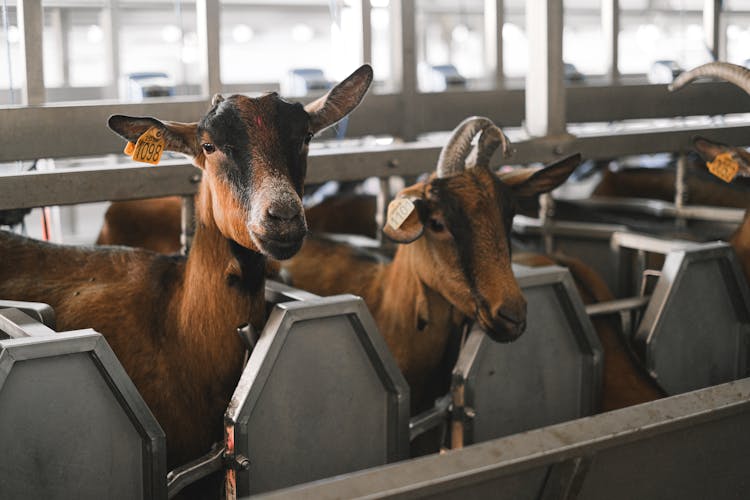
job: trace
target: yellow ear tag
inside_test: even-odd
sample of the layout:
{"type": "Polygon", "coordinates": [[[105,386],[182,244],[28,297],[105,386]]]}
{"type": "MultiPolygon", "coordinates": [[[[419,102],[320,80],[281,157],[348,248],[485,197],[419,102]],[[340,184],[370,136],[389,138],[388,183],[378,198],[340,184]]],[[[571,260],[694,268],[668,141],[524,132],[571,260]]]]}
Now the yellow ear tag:
{"type": "Polygon", "coordinates": [[[128,156],[132,156],[134,151],[135,151],[135,143],[128,141],[126,146],[123,152],[128,156]]]}
{"type": "Polygon", "coordinates": [[[132,151],[132,156],[133,160],[147,163],[155,165],[158,164],[164,151],[165,141],[162,130],[156,127],[151,127],[139,137],[133,148],[129,142],[125,149],[125,153],[128,154],[132,151]]]}
{"type": "Polygon", "coordinates": [[[388,223],[394,230],[398,230],[411,213],[414,211],[415,207],[414,203],[410,200],[406,198],[401,198],[393,201],[389,208],[388,223]]]}
{"type": "Polygon", "coordinates": [[[730,152],[725,152],[716,156],[713,161],[707,163],[707,167],[711,173],[728,183],[732,181],[739,171],[739,165],[730,152]]]}

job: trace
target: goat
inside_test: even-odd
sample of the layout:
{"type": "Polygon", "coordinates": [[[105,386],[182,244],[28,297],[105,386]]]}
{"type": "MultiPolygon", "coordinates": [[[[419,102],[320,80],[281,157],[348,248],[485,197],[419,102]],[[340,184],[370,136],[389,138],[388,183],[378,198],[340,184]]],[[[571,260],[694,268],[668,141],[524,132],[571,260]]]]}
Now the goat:
{"type": "Polygon", "coordinates": [[[110,116],[108,126],[127,141],[134,142],[154,127],[164,140],[165,149],[187,154],[203,174],[196,200],[196,231],[189,257],[167,256],[148,251],[121,247],[87,248],[47,244],[0,231],[0,297],[49,303],[56,311],[58,326],[64,330],[92,327],[103,334],[167,435],[169,468],[195,458],[223,437],[222,417],[242,369],[244,349],[235,330],[246,323],[260,329],[265,321],[264,274],[266,256],[283,260],[298,252],[307,230],[301,199],[306,169],[308,145],[314,134],[340,120],[358,105],[372,82],[372,69],[365,64],[325,95],[305,106],[285,101],[274,92],[255,99],[240,95],[215,96],[207,114],[197,123],[163,122],[151,117],[110,116]]]}
{"type": "MultiPolygon", "coordinates": [[[[724,62],[714,62],[705,64],[679,75],[669,87],[671,91],[679,90],[697,78],[702,77],[715,77],[723,79],[738,86],[750,95],[750,69],[724,62]]],[[[750,176],[750,154],[743,148],[733,147],[701,137],[697,137],[692,141],[696,150],[707,163],[714,163],[721,154],[729,163],[734,162],[735,166],[735,173],[744,176],[750,176]]],[[[729,238],[729,242],[738,257],[747,281],[750,283],[750,207],[746,212],[743,220],[739,227],[729,238]]],[[[732,180],[728,176],[727,181],[732,180]]]]}
{"type": "Polygon", "coordinates": [[[450,335],[468,318],[475,319],[493,340],[503,342],[515,340],[523,331],[526,323],[526,302],[511,270],[509,233],[514,213],[514,199],[549,191],[563,182],[580,162],[580,155],[573,156],[523,177],[516,176],[512,185],[504,182],[489,169],[489,158],[500,143],[506,144],[503,134],[488,118],[471,117],[458,126],[441,152],[435,172],[428,179],[403,189],[389,206],[389,221],[382,231],[399,245],[391,263],[380,263],[367,258],[350,246],[309,238],[297,256],[283,264],[295,286],[323,295],[348,292],[362,296],[411,388],[413,410],[418,411],[431,403],[430,383],[443,357],[450,335]],[[481,130],[481,153],[469,160],[469,168],[464,168],[471,140],[481,130]],[[404,221],[394,225],[394,216],[405,204],[412,209],[404,221]]]}

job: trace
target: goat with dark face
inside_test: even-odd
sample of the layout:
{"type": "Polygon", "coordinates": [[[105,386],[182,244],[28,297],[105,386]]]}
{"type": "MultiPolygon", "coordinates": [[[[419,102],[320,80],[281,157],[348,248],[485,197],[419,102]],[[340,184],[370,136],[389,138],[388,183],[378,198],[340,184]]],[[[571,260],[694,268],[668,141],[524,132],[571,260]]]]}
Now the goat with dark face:
{"type": "Polygon", "coordinates": [[[51,303],[56,312],[58,328],[64,330],[90,327],[102,332],[166,433],[169,468],[182,464],[207,451],[213,442],[223,439],[222,416],[241,372],[244,351],[235,329],[247,322],[260,329],[265,319],[264,274],[266,256],[282,259],[292,256],[300,247],[307,229],[300,200],[306,169],[307,145],[312,135],[342,118],[356,107],[372,82],[372,69],[365,65],[324,96],[306,107],[286,102],[273,93],[253,100],[245,96],[216,97],[209,112],[199,123],[163,122],[153,118],[111,117],[108,126],[132,143],[153,127],[163,140],[165,149],[189,155],[204,174],[196,200],[197,229],[189,257],[170,257],[147,251],[123,248],[89,248],[51,245],[0,231],[0,298],[51,303]]]}
{"type": "Polygon", "coordinates": [[[514,178],[511,184],[502,181],[488,167],[490,155],[506,140],[501,131],[489,119],[473,117],[459,125],[441,154],[436,172],[427,180],[404,189],[389,207],[389,219],[408,199],[414,208],[400,224],[387,223],[383,230],[388,237],[400,244],[391,264],[385,264],[366,259],[353,247],[309,238],[298,255],[285,264],[295,286],[323,295],[354,292],[364,298],[411,388],[414,410],[431,405],[432,388],[427,389],[435,379],[451,333],[459,328],[467,317],[477,320],[492,339],[502,342],[512,341],[522,334],[526,323],[526,302],[511,271],[509,233],[514,213],[514,198],[521,196],[533,196],[552,189],[564,181],[580,162],[580,156],[571,157],[547,168],[514,178]],[[480,146],[467,161],[472,139],[481,130],[480,146]]]}

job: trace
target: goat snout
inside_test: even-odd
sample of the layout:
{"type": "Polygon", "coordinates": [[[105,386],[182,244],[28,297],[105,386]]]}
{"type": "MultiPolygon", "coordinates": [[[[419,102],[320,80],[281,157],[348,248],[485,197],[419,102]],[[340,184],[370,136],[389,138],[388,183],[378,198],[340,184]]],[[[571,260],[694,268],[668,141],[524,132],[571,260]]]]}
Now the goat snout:
{"type": "Polygon", "coordinates": [[[524,331],[526,327],[526,301],[522,299],[517,301],[503,303],[495,309],[490,325],[487,325],[486,331],[490,338],[497,342],[510,342],[516,340],[524,331]]]}
{"type": "Polygon", "coordinates": [[[300,215],[301,211],[301,206],[296,203],[274,203],[269,206],[266,213],[267,216],[272,219],[277,219],[281,221],[291,221],[300,215]]]}
{"type": "Polygon", "coordinates": [[[297,196],[287,193],[275,197],[264,206],[258,207],[249,221],[249,228],[253,238],[259,249],[263,253],[279,260],[289,259],[301,248],[307,229],[306,222],[301,202],[297,196]]]}

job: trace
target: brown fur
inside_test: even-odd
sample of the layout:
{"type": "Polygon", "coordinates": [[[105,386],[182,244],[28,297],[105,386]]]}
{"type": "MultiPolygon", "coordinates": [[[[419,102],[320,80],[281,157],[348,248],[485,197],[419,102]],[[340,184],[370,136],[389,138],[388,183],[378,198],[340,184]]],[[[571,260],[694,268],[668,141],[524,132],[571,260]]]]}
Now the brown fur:
{"type": "Polygon", "coordinates": [[[105,213],[105,219],[96,243],[98,245],[121,245],[142,248],[165,254],[176,253],[180,251],[180,239],[181,201],[179,197],[159,198],[118,202],[112,203],[105,213]]]}
{"type": "MultiPolygon", "coordinates": [[[[604,351],[604,367],[602,393],[602,411],[608,411],[650,401],[665,396],[655,383],[639,365],[639,361],[634,358],[619,332],[620,322],[616,315],[592,317],[592,322],[604,351]]],[[[615,300],[613,295],[604,281],[598,273],[578,259],[558,253],[552,256],[533,254],[521,254],[514,256],[513,262],[532,267],[541,267],[551,265],[559,265],[569,269],[584,303],[589,304],[615,300]]]]}
{"type": "MultiPolygon", "coordinates": [[[[305,110],[270,94],[254,100],[244,96],[216,97],[210,111],[201,123],[184,124],[116,115],[109,119],[110,128],[133,143],[150,127],[156,127],[165,140],[166,149],[191,155],[194,164],[204,172],[196,203],[196,231],[189,257],[165,256],[148,251],[124,248],[92,248],[51,245],[0,231],[0,297],[17,300],[47,302],[55,308],[58,329],[94,328],[104,335],[167,435],[168,467],[175,467],[206,453],[214,442],[223,439],[223,415],[242,368],[244,350],[235,329],[248,322],[260,330],[265,320],[264,276],[265,255],[285,259],[299,247],[306,230],[299,197],[306,168],[307,142],[314,133],[342,118],[358,104],[372,81],[372,69],[365,65],[305,110]],[[297,210],[296,215],[282,219],[270,216],[269,208],[297,210]],[[267,126],[261,131],[254,129],[255,119],[267,126]],[[246,120],[236,120],[238,106],[246,120]],[[253,109],[267,114],[255,117],[253,109]]],[[[206,498],[206,491],[195,492],[196,498],[206,498]]]]}

